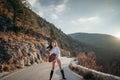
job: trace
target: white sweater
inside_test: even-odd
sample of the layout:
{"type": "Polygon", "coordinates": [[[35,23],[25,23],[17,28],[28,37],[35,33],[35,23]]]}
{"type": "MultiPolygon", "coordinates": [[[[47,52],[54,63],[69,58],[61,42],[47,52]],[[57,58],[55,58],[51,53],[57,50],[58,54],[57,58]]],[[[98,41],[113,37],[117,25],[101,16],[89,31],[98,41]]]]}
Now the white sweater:
{"type": "Polygon", "coordinates": [[[60,56],[60,51],[59,47],[54,47],[50,52],[50,56],[53,52],[54,53],[58,56],[60,56]]]}

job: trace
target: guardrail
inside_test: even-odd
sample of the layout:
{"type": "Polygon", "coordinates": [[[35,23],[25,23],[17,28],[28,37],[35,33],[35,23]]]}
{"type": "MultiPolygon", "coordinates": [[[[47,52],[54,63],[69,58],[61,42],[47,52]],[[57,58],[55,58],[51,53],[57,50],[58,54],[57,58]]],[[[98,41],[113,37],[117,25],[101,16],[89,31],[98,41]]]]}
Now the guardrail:
{"type": "Polygon", "coordinates": [[[90,69],[79,65],[78,66],[76,61],[72,61],[69,66],[70,68],[71,69],[78,73],[82,73],[83,75],[82,74],[83,77],[87,76],[87,78],[89,78],[89,77],[93,79],[85,79],[86,80],[120,80],[120,77],[113,75],[101,72],[91,69],[90,69]]]}

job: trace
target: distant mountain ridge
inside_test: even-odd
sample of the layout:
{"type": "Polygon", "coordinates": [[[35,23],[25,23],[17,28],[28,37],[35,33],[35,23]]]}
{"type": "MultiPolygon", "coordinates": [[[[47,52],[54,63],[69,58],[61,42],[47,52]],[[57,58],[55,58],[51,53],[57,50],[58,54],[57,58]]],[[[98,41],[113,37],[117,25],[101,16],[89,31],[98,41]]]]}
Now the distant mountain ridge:
{"type": "Polygon", "coordinates": [[[85,33],[72,33],[74,34],[70,34],[68,35],[75,39],[81,41],[79,42],[84,42],[85,43],[93,46],[99,48],[107,49],[110,48],[108,49],[120,50],[118,49],[120,46],[120,40],[113,36],[105,34],[99,34],[85,33]]]}

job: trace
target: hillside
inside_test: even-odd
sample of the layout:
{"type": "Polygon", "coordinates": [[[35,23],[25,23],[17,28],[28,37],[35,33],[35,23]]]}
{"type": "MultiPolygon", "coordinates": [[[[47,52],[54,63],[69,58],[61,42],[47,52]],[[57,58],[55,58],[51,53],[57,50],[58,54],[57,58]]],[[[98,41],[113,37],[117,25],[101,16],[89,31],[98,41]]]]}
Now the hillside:
{"type": "Polygon", "coordinates": [[[17,68],[22,68],[25,66],[29,66],[35,63],[40,63],[48,60],[48,56],[49,54],[46,48],[49,44],[52,39],[56,39],[60,48],[61,48],[62,55],[67,55],[76,56],[77,53],[85,51],[88,51],[92,49],[93,48],[89,47],[85,44],[73,39],[65,34],[60,30],[55,27],[54,24],[51,23],[39,16],[31,10],[29,9],[29,5],[24,4],[22,1],[23,0],[0,0],[0,72],[2,71],[6,71],[13,70],[17,68]]]}
{"type": "Polygon", "coordinates": [[[81,42],[88,44],[94,47],[95,47],[96,51],[96,54],[98,58],[100,58],[101,61],[101,58],[105,58],[103,59],[107,62],[112,60],[110,59],[117,58],[115,57],[120,56],[120,48],[119,50],[120,44],[120,40],[113,36],[104,34],[95,34],[81,33],[73,33],[75,34],[70,34],[68,35],[75,39],[80,41],[81,42]]]}
{"type": "Polygon", "coordinates": [[[75,34],[70,34],[68,35],[75,39],[80,41],[81,42],[88,44],[94,47],[95,51],[95,53],[97,61],[97,65],[103,66],[103,70],[101,71],[117,75],[119,75],[119,69],[120,69],[119,65],[120,59],[119,61],[120,53],[120,48],[119,50],[120,46],[120,40],[115,37],[111,36],[112,35],[101,34],[97,34],[81,33],[73,33],[75,34]]]}
{"type": "Polygon", "coordinates": [[[113,36],[104,34],[95,34],[81,33],[73,33],[75,34],[70,34],[71,38],[72,36],[73,38],[85,43],[89,44],[96,47],[110,50],[112,49],[113,50],[119,50],[120,44],[119,45],[120,41],[120,40],[113,36]]]}

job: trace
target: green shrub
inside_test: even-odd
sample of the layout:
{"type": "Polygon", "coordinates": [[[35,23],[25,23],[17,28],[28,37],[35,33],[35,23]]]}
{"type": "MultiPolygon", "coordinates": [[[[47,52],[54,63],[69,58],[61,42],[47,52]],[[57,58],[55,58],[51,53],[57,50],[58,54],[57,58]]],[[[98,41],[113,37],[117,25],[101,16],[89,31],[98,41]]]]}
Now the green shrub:
{"type": "Polygon", "coordinates": [[[88,72],[84,74],[83,78],[86,80],[95,80],[95,79],[94,75],[90,72],[88,72]]]}

